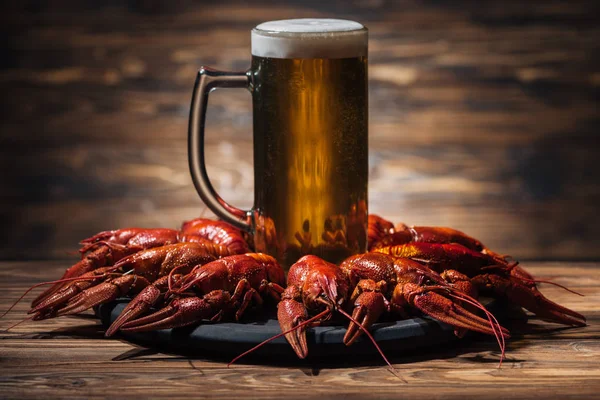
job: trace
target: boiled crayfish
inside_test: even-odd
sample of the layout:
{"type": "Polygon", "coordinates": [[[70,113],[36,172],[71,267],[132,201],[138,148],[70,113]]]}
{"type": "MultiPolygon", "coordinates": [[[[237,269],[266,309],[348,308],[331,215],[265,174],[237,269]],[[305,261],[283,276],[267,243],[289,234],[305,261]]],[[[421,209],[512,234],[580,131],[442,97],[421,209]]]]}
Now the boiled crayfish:
{"type": "MultiPolygon", "coordinates": [[[[312,255],[304,256],[290,268],[286,288],[278,305],[278,318],[282,332],[299,358],[305,358],[308,354],[306,328],[316,326],[328,321],[338,313],[351,321],[343,341],[350,346],[362,332],[368,333],[368,329],[385,312],[402,319],[420,312],[456,327],[458,336],[466,329],[496,336],[504,354],[504,339],[509,337],[508,331],[472,296],[473,291],[467,277],[451,270],[447,280],[426,266],[412,260],[399,258],[379,253],[367,253],[350,257],[337,266],[312,255]],[[463,307],[462,302],[486,313],[486,320],[463,307]],[[466,286],[452,285],[459,282],[467,282],[466,286]]],[[[264,342],[243,354],[243,356],[261,346],[264,342]]]]}
{"type": "Polygon", "coordinates": [[[35,321],[58,316],[75,314],[123,296],[135,295],[156,281],[158,286],[176,267],[180,274],[187,274],[196,266],[206,264],[219,258],[248,252],[249,248],[240,230],[224,222],[200,218],[183,223],[182,230],[130,228],[101,232],[81,242],[82,259],[67,270],[61,279],[48,283],[52,286],[34,299],[30,313],[35,321]]]}
{"type": "Polygon", "coordinates": [[[282,332],[300,359],[307,356],[306,328],[329,322],[338,314],[350,321],[343,342],[350,346],[364,333],[376,344],[368,329],[381,317],[401,319],[423,313],[454,327],[456,335],[461,336],[468,330],[496,336],[504,355],[504,341],[510,334],[477,299],[479,293],[507,299],[546,320],[571,326],[585,326],[585,316],[544,298],[535,284],[539,282],[508,256],[493,252],[476,239],[452,228],[396,225],[376,215],[370,215],[368,221],[368,243],[370,252],[349,257],[338,266],[310,254],[300,258],[290,269],[286,279],[284,271],[272,256],[252,252],[253,238],[225,222],[199,218],[184,223],[180,230],[132,228],[101,232],[81,242],[81,260],[67,270],[60,280],[42,283],[52,285],[35,299],[29,312],[37,320],[78,313],[123,296],[135,297],[105,333],[108,337],[119,331],[135,332],[186,326],[205,320],[240,320],[248,307],[270,302],[277,305],[277,315],[282,332]]]}
{"type": "MultiPolygon", "coordinates": [[[[492,297],[502,297],[528,310],[547,321],[574,326],[585,326],[585,316],[552,302],[539,292],[536,283],[544,281],[537,280],[509,257],[500,255],[488,249],[477,240],[470,237],[459,231],[448,228],[420,227],[408,227],[402,224],[399,229],[393,229],[382,235],[371,247],[371,251],[384,253],[399,258],[411,259],[429,267],[438,272],[450,269],[456,270],[470,278],[471,282],[482,292],[492,297]]],[[[376,216],[372,216],[380,225],[382,219],[376,216]]]]}
{"type": "Polygon", "coordinates": [[[266,297],[278,302],[285,283],[285,272],[273,257],[259,253],[249,253],[221,258],[205,265],[200,264],[185,276],[171,277],[158,285],[149,286],[149,290],[145,291],[132,300],[120,316],[109,329],[108,336],[118,329],[130,332],[137,332],[181,327],[197,323],[204,319],[219,321],[233,313],[238,322],[247,308],[252,302],[261,306],[266,297]],[[167,305],[152,314],[142,318],[134,318],[145,312],[160,299],[165,288],[165,297],[171,298],[167,305]]]}
{"type": "MultiPolygon", "coordinates": [[[[349,346],[383,314],[394,315],[398,318],[405,318],[416,313],[423,313],[455,327],[455,335],[462,336],[468,329],[495,336],[501,348],[503,358],[506,340],[510,334],[476,298],[480,292],[493,297],[507,299],[549,321],[574,326],[585,326],[585,316],[561,306],[544,297],[537,288],[535,279],[514,261],[487,248],[479,241],[455,229],[439,227],[409,227],[403,224],[394,224],[376,215],[370,215],[368,230],[370,252],[349,257],[338,267],[313,256],[305,256],[290,268],[287,287],[278,306],[278,318],[283,334],[299,357],[304,359],[308,353],[305,331],[307,327],[323,324],[337,312],[351,319],[343,342],[349,346]],[[485,319],[476,314],[482,312],[485,319]]],[[[255,350],[260,344],[242,355],[255,350]]]]}

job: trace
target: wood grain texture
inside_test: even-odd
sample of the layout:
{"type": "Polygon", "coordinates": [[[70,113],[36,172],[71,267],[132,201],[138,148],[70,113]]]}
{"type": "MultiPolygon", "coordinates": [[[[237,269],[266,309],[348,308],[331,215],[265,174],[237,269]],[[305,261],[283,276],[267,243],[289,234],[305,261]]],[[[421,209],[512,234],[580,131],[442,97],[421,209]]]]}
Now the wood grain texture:
{"type": "MultiPolygon", "coordinates": [[[[565,328],[531,318],[527,326],[516,320],[508,322],[513,336],[507,343],[507,358],[501,369],[497,369],[498,347],[492,339],[479,337],[415,353],[393,356],[392,361],[405,383],[391,374],[379,359],[315,362],[287,362],[280,365],[265,364],[261,365],[241,364],[226,369],[226,361],[160,353],[115,339],[104,339],[100,323],[90,316],[51,319],[46,321],[25,323],[7,332],[3,330],[24,317],[31,294],[0,322],[0,398],[90,398],[95,397],[128,398],[135,397],[206,398],[311,398],[382,398],[396,397],[437,399],[456,398],[594,398],[600,390],[600,270],[598,263],[531,263],[525,265],[537,278],[549,278],[584,294],[580,297],[545,284],[541,289],[549,298],[586,315],[589,325],[583,328],[565,328]]],[[[40,261],[36,262],[5,262],[0,264],[0,310],[5,310],[31,284],[59,277],[67,262],[40,261]]]]}
{"type": "MultiPolygon", "coordinates": [[[[524,259],[600,259],[600,174],[596,166],[599,156],[600,21],[597,2],[522,2],[338,1],[242,2],[229,0],[210,5],[183,0],[168,2],[136,0],[99,2],[86,1],[24,2],[3,5],[0,21],[2,36],[0,74],[0,171],[0,258],[62,258],[80,239],[100,230],[129,226],[177,227],[185,219],[211,214],[201,205],[189,177],[186,152],[187,122],[192,85],[199,65],[242,71],[249,66],[250,28],[265,20],[309,16],[357,19],[370,28],[370,210],[394,220],[419,225],[448,225],[465,231],[497,250],[524,259]]],[[[253,182],[250,95],[241,91],[218,91],[211,97],[207,137],[208,171],[219,194],[239,207],[251,207],[253,182]]]]}

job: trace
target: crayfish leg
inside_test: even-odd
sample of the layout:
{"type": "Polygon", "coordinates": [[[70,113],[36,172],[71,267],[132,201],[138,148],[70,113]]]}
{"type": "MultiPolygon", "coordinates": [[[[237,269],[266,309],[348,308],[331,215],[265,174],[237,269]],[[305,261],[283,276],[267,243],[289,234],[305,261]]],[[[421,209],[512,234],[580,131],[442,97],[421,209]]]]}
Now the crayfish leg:
{"type": "MultiPolygon", "coordinates": [[[[389,304],[382,293],[373,291],[365,291],[359,295],[354,303],[354,308],[352,318],[358,322],[365,329],[369,329],[379,318],[385,311],[389,310],[389,304]]],[[[350,321],[347,331],[343,339],[344,344],[348,346],[354,343],[364,331],[354,321],[350,321]]]]}
{"type": "Polygon", "coordinates": [[[95,306],[112,301],[130,292],[135,284],[145,286],[150,283],[143,278],[133,275],[125,275],[97,285],[83,291],[71,299],[64,308],[58,309],[57,314],[58,316],[75,314],[80,313],[95,306]]]}
{"type": "Polygon", "coordinates": [[[533,313],[542,319],[552,322],[574,326],[586,326],[586,319],[583,315],[551,301],[544,296],[536,289],[511,279],[492,274],[483,274],[472,278],[472,282],[482,291],[488,291],[497,296],[505,297],[517,304],[533,313]]]}
{"type": "MultiPolygon", "coordinates": [[[[81,260],[66,270],[61,279],[68,279],[80,276],[97,268],[107,265],[110,252],[109,248],[102,246],[87,255],[81,260]]],[[[32,301],[31,306],[35,307],[55,293],[65,287],[69,282],[64,283],[56,283],[40,294],[32,301]]]]}
{"type": "Polygon", "coordinates": [[[133,299],[129,303],[105,333],[106,338],[112,336],[126,323],[135,319],[149,311],[151,307],[157,304],[168,288],[169,278],[174,281],[178,281],[182,278],[180,274],[162,277],[152,284],[147,286],[133,299]]]}
{"type": "Polygon", "coordinates": [[[278,305],[278,319],[282,332],[286,332],[285,337],[299,358],[304,359],[308,354],[308,348],[306,338],[306,326],[301,324],[308,319],[308,313],[304,305],[298,301],[291,299],[282,299],[278,305]]]}
{"type": "Polygon", "coordinates": [[[211,319],[222,310],[227,308],[230,304],[231,298],[229,292],[221,290],[214,290],[201,298],[197,297],[192,297],[175,299],[171,304],[152,314],[142,318],[128,322],[121,326],[121,331],[126,332],[141,332],[164,329],[176,328],[191,325],[199,322],[204,319],[211,319]]]}

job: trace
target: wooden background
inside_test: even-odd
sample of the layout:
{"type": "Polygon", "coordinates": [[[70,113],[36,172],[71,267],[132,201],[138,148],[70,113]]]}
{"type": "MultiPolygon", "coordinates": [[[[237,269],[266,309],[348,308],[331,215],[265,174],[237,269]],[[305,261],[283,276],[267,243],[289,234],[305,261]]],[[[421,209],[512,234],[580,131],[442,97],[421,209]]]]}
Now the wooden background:
{"type": "MultiPolygon", "coordinates": [[[[177,227],[181,221],[201,215],[210,216],[196,195],[188,173],[186,149],[187,123],[192,86],[199,65],[243,71],[250,63],[250,29],[261,21],[297,17],[337,17],[358,20],[370,29],[370,211],[407,224],[450,225],[478,237],[489,246],[522,259],[600,259],[600,176],[597,165],[599,159],[600,11],[596,1],[535,2],[421,1],[255,1],[251,6],[239,1],[93,1],[24,1],[0,6],[0,82],[1,98],[0,149],[0,259],[65,258],[80,239],[100,230],[130,226],[177,227]]],[[[211,98],[207,144],[208,168],[217,192],[239,207],[250,207],[253,189],[250,96],[242,91],[219,91],[211,98]]]]}

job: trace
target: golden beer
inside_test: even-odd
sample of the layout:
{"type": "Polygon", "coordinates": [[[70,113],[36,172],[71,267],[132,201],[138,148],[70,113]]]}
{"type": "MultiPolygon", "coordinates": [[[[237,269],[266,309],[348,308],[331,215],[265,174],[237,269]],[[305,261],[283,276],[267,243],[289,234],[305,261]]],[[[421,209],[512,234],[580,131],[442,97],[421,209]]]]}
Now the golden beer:
{"type": "MultiPolygon", "coordinates": [[[[257,240],[270,254],[277,254],[288,266],[303,254],[314,254],[336,263],[350,255],[366,251],[367,192],[368,176],[368,95],[366,54],[352,57],[335,58],[336,49],[332,49],[332,58],[328,58],[327,49],[322,49],[321,58],[277,58],[252,55],[252,80],[254,131],[255,207],[259,220],[273,226],[257,229],[257,240]],[[271,238],[260,238],[261,232],[271,238]]],[[[293,42],[287,46],[294,47],[293,42]]]]}
{"type": "Polygon", "coordinates": [[[352,21],[323,19],[299,19],[267,22],[252,29],[252,65],[246,73],[224,72],[203,67],[199,72],[192,100],[189,141],[190,169],[194,183],[201,197],[212,211],[225,220],[252,233],[256,251],[274,255],[286,269],[304,254],[314,254],[336,264],[350,255],[366,251],[367,235],[368,135],[367,30],[360,24],[352,21]],[[251,91],[253,103],[255,191],[254,208],[249,211],[240,210],[226,203],[214,190],[206,173],[203,143],[206,107],[209,92],[218,87],[246,87],[251,91]]]}

